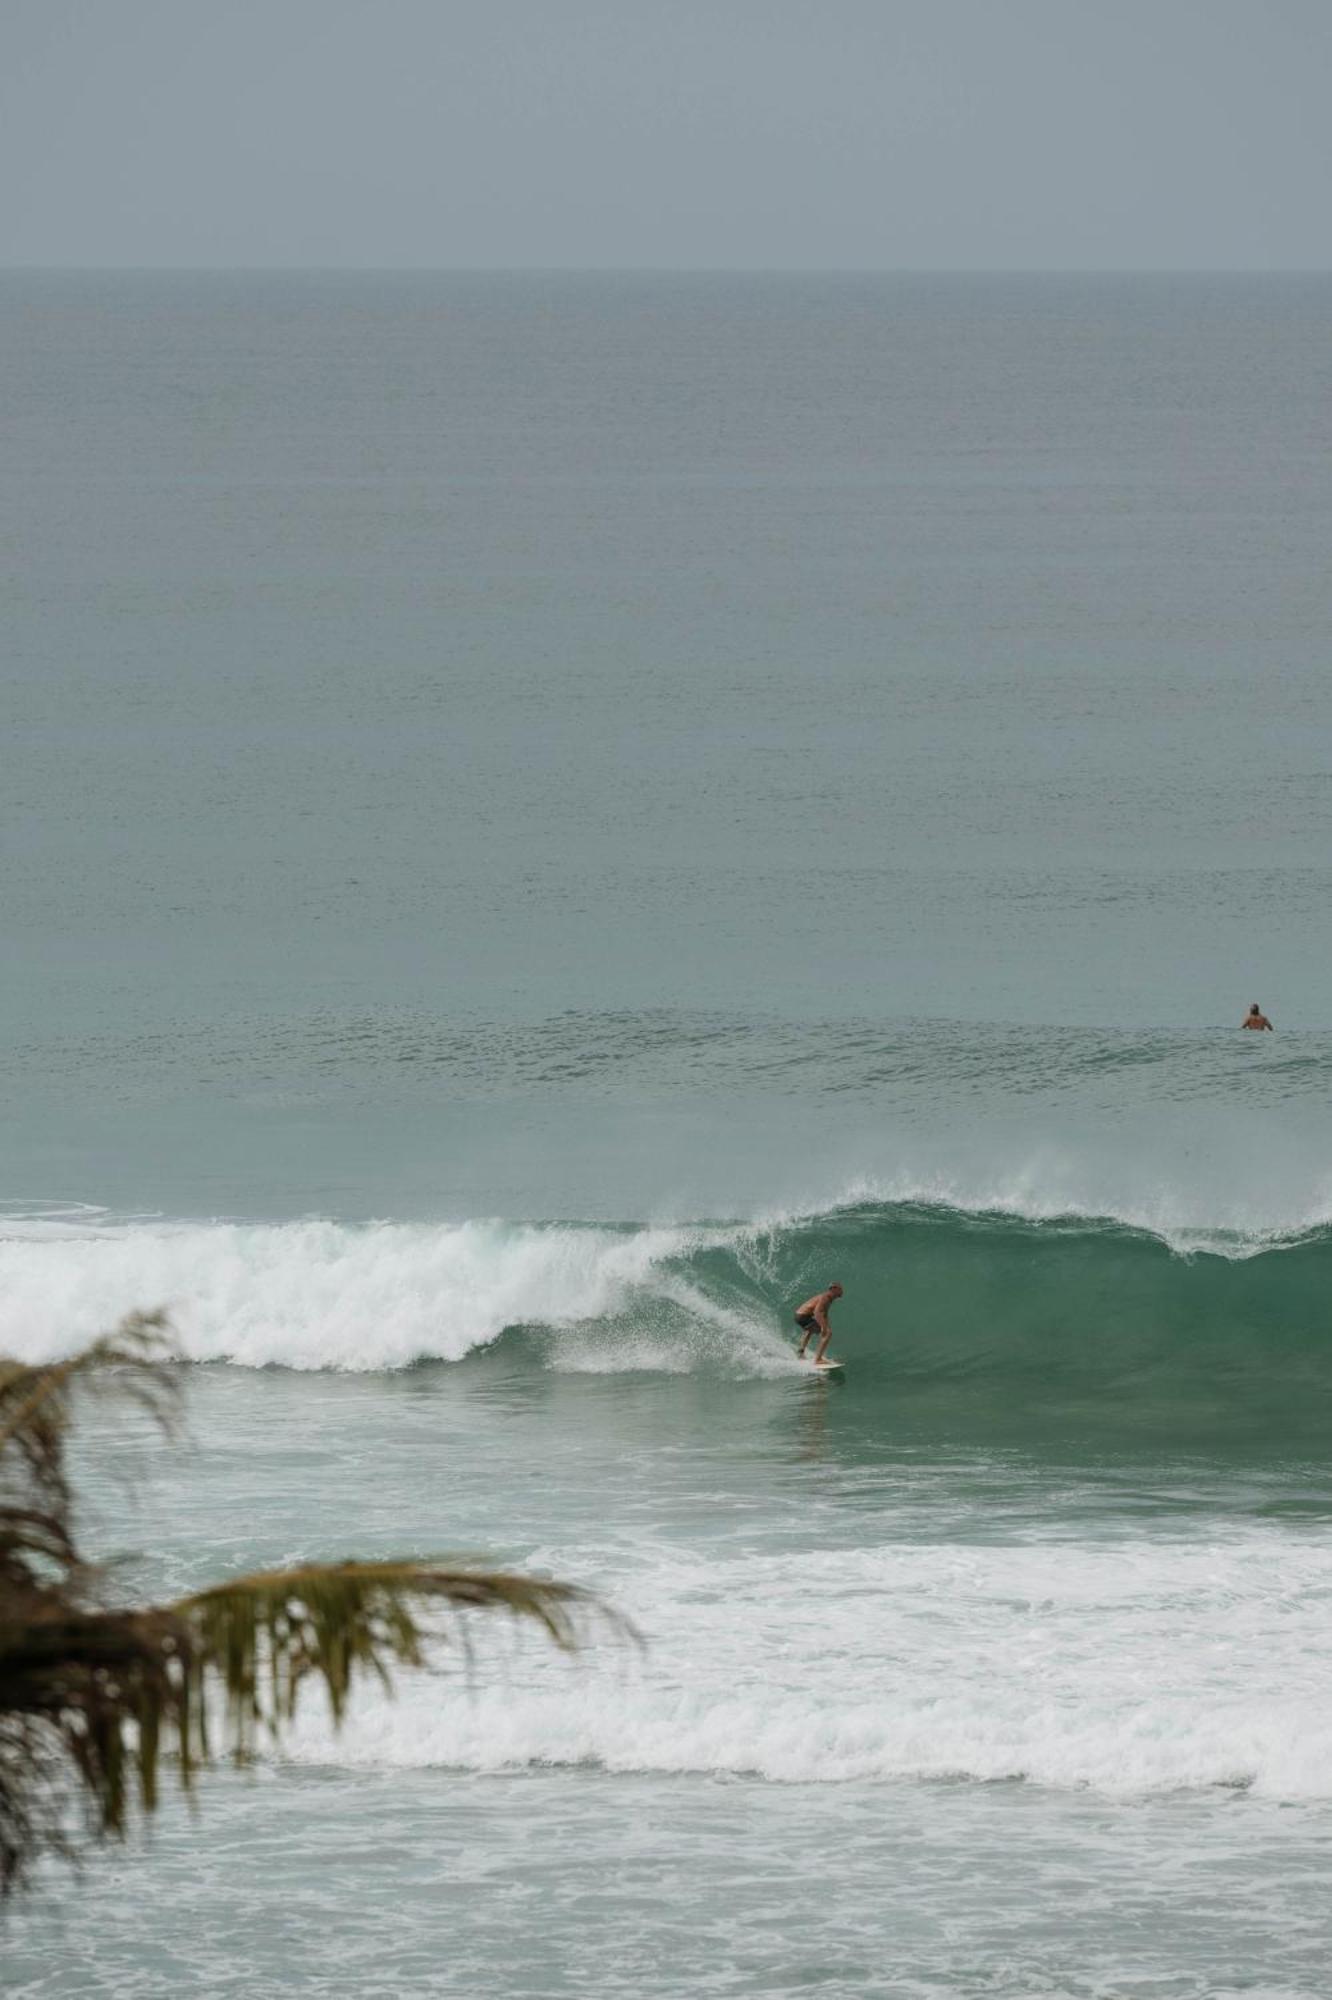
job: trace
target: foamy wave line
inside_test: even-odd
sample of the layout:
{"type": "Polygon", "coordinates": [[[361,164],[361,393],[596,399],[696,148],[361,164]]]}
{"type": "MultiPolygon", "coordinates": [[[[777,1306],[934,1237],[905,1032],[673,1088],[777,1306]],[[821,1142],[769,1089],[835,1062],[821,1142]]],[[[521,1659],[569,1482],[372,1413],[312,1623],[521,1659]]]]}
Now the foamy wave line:
{"type": "Polygon", "coordinates": [[[1078,1179],[1035,1169],[999,1180],[937,1173],[863,1177],[845,1185],[835,1197],[809,1206],[770,1208],[744,1227],[741,1235],[774,1234],[873,1210],[926,1211],[975,1223],[993,1219],[1039,1227],[1046,1225],[1097,1232],[1111,1229],[1154,1239],[1179,1255],[1210,1254],[1237,1261],[1295,1245],[1332,1231],[1332,1185],[1320,1182],[1296,1209],[1288,1204],[1265,1211],[1256,1207],[1252,1189],[1227,1206],[1188,1198],[1177,1190],[1145,1187],[1133,1198],[1098,1194],[1078,1179]]]}
{"type": "Polygon", "coordinates": [[[322,1220],[280,1225],[134,1223],[73,1226],[64,1219],[43,1228],[28,1220],[0,1235],[0,1350],[36,1363],[70,1352],[134,1308],[166,1306],[189,1359],[255,1366],[358,1370],[393,1369],[426,1358],[457,1361],[512,1327],[533,1326],[570,1333],[560,1364],[587,1371],[688,1365],[707,1341],[759,1373],[791,1367],[790,1355],[761,1311],[707,1296],[673,1268],[698,1249],[734,1240],[734,1231],[668,1228],[632,1230],[471,1222],[452,1225],[373,1224],[354,1228],[322,1220]],[[581,1325],[612,1320],[619,1323],[618,1347],[590,1346],[573,1337],[581,1325]],[[689,1328],[695,1345],[687,1359],[661,1335],[689,1328]]]}
{"type": "Polygon", "coordinates": [[[928,1780],[1015,1781],[1124,1796],[1218,1787],[1252,1790],[1278,1798],[1332,1798],[1332,1729],[1321,1705],[1310,1701],[1280,1709],[1239,1698],[1212,1704],[1162,1698],[1101,1715],[1076,1702],[1034,1704],[1005,1713],[965,1696],[850,1703],[822,1694],[723,1700],[686,1695],[648,1702],[611,1694],[603,1682],[564,1696],[436,1696],[429,1714],[418,1701],[377,1704],[343,1736],[307,1716],[284,1753],[296,1764],[370,1769],[445,1768],[487,1773],[546,1767],[589,1767],[613,1773],[727,1775],[787,1784],[928,1780]]]}
{"type": "MultiPolygon", "coordinates": [[[[305,1709],[286,1753],[300,1763],[357,1768],[445,1767],[480,1772],[581,1765],[616,1773],[719,1774],[793,1784],[927,1780],[1016,1781],[1129,1796],[1227,1785],[1283,1798],[1332,1798],[1332,1725],[1323,1691],[1329,1616],[1322,1553],[1278,1529],[1106,1546],[861,1543],[724,1557],[640,1547],[617,1583],[602,1570],[602,1585],[648,1637],[642,1661],[603,1651],[576,1663],[556,1660],[533,1640],[485,1657],[478,1687],[404,1680],[394,1702],[370,1696],[344,1733],[333,1733],[317,1704],[305,1709]],[[1278,1656],[1270,1640],[1277,1621],[1290,1626],[1278,1656]]],[[[568,1551],[540,1549],[540,1567],[569,1573],[568,1551]]]]}

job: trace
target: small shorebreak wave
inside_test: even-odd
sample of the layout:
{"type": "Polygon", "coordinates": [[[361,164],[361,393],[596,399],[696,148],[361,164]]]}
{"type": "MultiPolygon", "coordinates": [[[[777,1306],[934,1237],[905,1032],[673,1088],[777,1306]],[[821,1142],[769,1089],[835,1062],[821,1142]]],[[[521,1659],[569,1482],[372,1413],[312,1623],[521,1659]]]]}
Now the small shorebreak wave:
{"type": "Polygon", "coordinates": [[[1332,1395],[1332,1349],[1325,1326],[1332,1278],[1332,1227],[1323,1222],[1290,1236],[1197,1235],[1170,1243],[1143,1227],[1108,1218],[964,1208],[939,1201],[866,1199],[810,1214],[750,1222],[668,1226],[477,1222],[447,1224],[203,1223],[98,1219],[85,1210],[48,1218],[12,1213],[0,1228],[0,1349],[36,1361],[67,1352],[136,1306],[167,1306],[190,1359],[254,1367],[380,1371],[427,1361],[459,1363],[498,1344],[514,1363],[593,1373],[717,1371],[736,1378],[793,1373],[791,1311],[801,1295],[837,1277],[847,1290],[837,1314],[837,1344],[863,1387],[891,1384],[894,1393],[988,1390],[999,1396],[1118,1394],[1298,1401],[1332,1395]]]}
{"type": "Polygon", "coordinates": [[[438,1687],[405,1682],[396,1701],[369,1701],[339,1734],[311,1707],[285,1749],[298,1764],[376,1769],[445,1768],[477,1772],[558,1767],[653,1775],[726,1775],[775,1783],[1008,1782],[1138,1797],[1218,1787],[1290,1800],[1332,1797],[1332,1735],[1322,1694],[1332,1617],[1322,1544],[1272,1522],[1212,1522],[1202,1533],[1103,1540],[1076,1535],[976,1545],[875,1534],[846,1544],[726,1552],[653,1542],[615,1572],[614,1595],[650,1640],[647,1655],[625,1671],[590,1673],[531,1646],[501,1685],[480,1685],[470,1701],[440,1702],[438,1687]]]}

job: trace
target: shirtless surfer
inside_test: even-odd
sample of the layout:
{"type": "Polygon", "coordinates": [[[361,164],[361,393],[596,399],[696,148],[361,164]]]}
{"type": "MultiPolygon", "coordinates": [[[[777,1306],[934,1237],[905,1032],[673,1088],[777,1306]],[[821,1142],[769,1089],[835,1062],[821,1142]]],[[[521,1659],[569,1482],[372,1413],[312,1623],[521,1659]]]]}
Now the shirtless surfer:
{"type": "Polygon", "coordinates": [[[798,1308],[794,1316],[796,1325],[801,1329],[802,1337],[797,1352],[799,1358],[803,1358],[810,1338],[817,1331],[819,1339],[814,1359],[816,1365],[824,1360],[831,1338],[829,1313],[832,1302],[843,1297],[843,1287],[835,1281],[831,1286],[815,1295],[798,1308]]]}
{"type": "Polygon", "coordinates": [[[1274,1031],[1272,1023],[1260,1010],[1259,1004],[1255,1002],[1251,1006],[1248,1014],[1241,1025],[1244,1029],[1274,1031]]]}

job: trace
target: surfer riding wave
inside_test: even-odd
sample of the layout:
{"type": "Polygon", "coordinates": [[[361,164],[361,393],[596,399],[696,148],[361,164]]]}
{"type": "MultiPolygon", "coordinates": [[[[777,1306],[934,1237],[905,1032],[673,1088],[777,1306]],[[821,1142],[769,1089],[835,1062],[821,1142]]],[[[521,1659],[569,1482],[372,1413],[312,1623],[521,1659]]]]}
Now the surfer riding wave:
{"type": "Polygon", "coordinates": [[[797,1352],[797,1357],[803,1359],[811,1336],[818,1332],[819,1338],[814,1360],[816,1366],[824,1361],[831,1338],[829,1313],[832,1303],[843,1296],[843,1286],[836,1282],[808,1300],[795,1311],[795,1323],[801,1330],[802,1336],[797,1352]]]}

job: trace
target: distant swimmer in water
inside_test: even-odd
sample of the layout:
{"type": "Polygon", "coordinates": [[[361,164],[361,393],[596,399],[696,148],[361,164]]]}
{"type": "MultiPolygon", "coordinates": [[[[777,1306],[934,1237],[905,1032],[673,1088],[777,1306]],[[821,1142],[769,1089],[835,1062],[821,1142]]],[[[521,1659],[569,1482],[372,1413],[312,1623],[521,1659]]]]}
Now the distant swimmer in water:
{"type": "Polygon", "coordinates": [[[1261,1030],[1273,1031],[1273,1025],[1267,1017],[1261,1012],[1259,1005],[1256,1001],[1251,1006],[1248,1014],[1241,1025],[1244,1029],[1263,1031],[1261,1030]]]}
{"type": "Polygon", "coordinates": [[[829,1312],[832,1302],[843,1297],[843,1286],[835,1282],[825,1290],[815,1295],[798,1308],[794,1316],[796,1325],[801,1329],[802,1336],[798,1350],[798,1358],[803,1358],[810,1338],[817,1331],[819,1338],[814,1360],[822,1363],[831,1339],[829,1312]]]}

